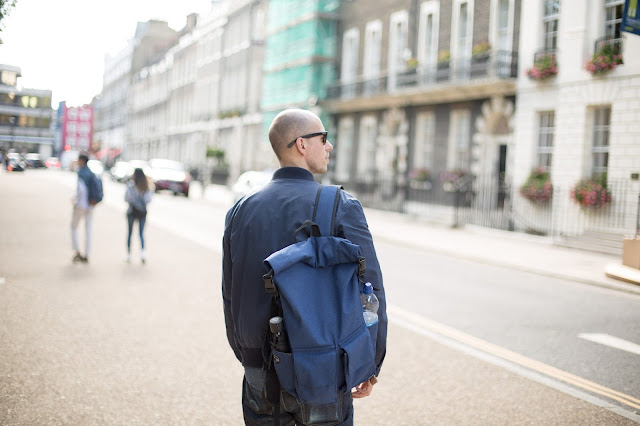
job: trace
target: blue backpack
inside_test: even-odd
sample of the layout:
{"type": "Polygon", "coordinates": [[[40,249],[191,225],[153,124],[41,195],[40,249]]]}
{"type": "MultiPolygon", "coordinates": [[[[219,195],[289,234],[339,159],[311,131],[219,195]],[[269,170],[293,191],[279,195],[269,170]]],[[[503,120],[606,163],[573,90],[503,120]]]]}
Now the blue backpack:
{"type": "Polygon", "coordinates": [[[103,190],[103,184],[100,176],[94,173],[91,173],[91,177],[88,183],[88,199],[90,205],[95,205],[102,201],[104,195],[103,190]]]}
{"type": "Polygon", "coordinates": [[[304,241],[294,243],[270,255],[263,261],[269,272],[263,276],[265,287],[272,297],[272,316],[278,315],[282,316],[291,352],[278,351],[271,344],[271,359],[281,387],[302,402],[316,405],[336,403],[338,391],[346,392],[375,375],[375,347],[377,332],[377,324],[365,328],[361,298],[362,279],[366,267],[359,246],[343,238],[335,237],[334,220],[340,192],[340,186],[321,186],[318,191],[312,220],[308,220],[294,232],[294,242],[298,233],[305,228],[311,228],[311,235],[304,241]]]}

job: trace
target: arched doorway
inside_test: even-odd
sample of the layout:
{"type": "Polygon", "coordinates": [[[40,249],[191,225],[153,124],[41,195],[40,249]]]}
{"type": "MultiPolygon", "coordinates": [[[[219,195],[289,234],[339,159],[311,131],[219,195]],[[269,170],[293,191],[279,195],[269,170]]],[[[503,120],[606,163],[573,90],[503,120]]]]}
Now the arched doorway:
{"type": "Polygon", "coordinates": [[[471,169],[476,178],[475,185],[477,207],[488,209],[504,208],[509,195],[510,169],[512,163],[510,155],[513,144],[513,126],[514,106],[512,102],[501,96],[495,96],[483,103],[481,109],[481,115],[476,119],[473,140],[475,146],[471,169]]]}

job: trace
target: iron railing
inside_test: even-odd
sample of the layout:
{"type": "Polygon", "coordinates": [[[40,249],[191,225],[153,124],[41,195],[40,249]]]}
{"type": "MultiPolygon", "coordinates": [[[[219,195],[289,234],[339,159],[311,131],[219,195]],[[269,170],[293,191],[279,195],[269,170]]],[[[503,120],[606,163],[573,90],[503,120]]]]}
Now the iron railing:
{"type": "Polygon", "coordinates": [[[419,66],[415,68],[401,71],[392,76],[395,82],[395,87],[389,87],[389,76],[383,76],[373,79],[363,79],[352,82],[341,83],[333,85],[327,88],[327,99],[348,99],[375,95],[385,93],[390,89],[415,87],[424,88],[434,87],[440,84],[455,83],[489,78],[510,79],[517,77],[518,59],[518,52],[497,50],[486,52],[467,58],[446,61],[429,68],[419,66]]]}
{"type": "Polygon", "coordinates": [[[607,188],[611,195],[611,201],[603,207],[581,207],[571,196],[572,187],[566,186],[554,186],[552,198],[546,202],[532,202],[520,194],[519,188],[514,188],[508,181],[492,179],[488,182],[475,181],[449,189],[437,179],[426,181],[413,181],[400,174],[368,174],[356,176],[344,182],[338,182],[359,199],[363,206],[373,208],[417,215],[433,222],[440,222],[455,226],[470,224],[497,229],[557,237],[578,236],[590,231],[620,234],[635,234],[640,226],[640,198],[628,180],[609,180],[607,188]]]}
{"type": "Polygon", "coordinates": [[[605,36],[598,39],[594,42],[594,52],[596,53],[600,52],[607,47],[611,48],[612,53],[617,55],[623,53],[623,38],[613,38],[609,36],[605,36]]]}

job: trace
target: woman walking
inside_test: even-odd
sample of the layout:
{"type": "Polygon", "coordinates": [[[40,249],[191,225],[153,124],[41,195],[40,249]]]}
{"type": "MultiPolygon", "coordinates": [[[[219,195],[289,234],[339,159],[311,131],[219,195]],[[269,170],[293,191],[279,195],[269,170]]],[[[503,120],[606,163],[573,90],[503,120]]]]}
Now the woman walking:
{"type": "Polygon", "coordinates": [[[127,254],[126,261],[130,262],[131,246],[131,240],[134,223],[137,219],[141,246],[141,259],[142,263],[146,262],[144,238],[144,228],[146,220],[147,208],[147,204],[151,201],[153,190],[150,185],[146,176],[141,168],[136,168],[133,175],[133,180],[128,181],[125,196],[125,200],[129,205],[127,212],[128,231],[127,244],[127,254]]]}

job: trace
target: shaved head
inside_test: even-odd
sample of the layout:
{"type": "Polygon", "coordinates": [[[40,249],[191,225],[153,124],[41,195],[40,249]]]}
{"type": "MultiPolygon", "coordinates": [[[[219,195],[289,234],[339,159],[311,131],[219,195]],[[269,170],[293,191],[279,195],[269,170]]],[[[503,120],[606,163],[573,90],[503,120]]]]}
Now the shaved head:
{"type": "Polygon", "coordinates": [[[303,134],[307,134],[313,131],[313,126],[321,125],[321,121],[316,115],[309,111],[300,109],[288,109],[279,113],[274,119],[270,126],[268,135],[272,148],[280,161],[287,149],[287,144],[303,134]]]}

